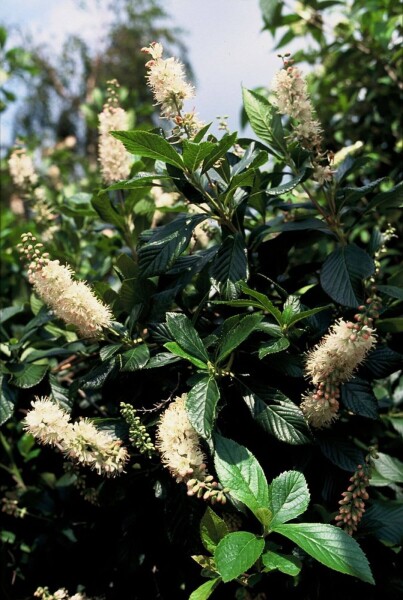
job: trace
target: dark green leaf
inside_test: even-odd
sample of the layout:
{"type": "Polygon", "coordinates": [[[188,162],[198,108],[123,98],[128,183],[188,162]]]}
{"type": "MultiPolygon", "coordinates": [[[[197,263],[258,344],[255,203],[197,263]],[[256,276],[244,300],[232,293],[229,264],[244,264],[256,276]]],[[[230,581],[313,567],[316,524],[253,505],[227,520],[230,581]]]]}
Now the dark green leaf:
{"type": "Polygon", "coordinates": [[[264,343],[259,346],[259,358],[261,359],[268,355],[268,354],[272,354],[280,352],[286,349],[290,346],[290,341],[285,337],[281,337],[264,343]]]}
{"type": "Polygon", "coordinates": [[[182,348],[175,342],[168,342],[163,345],[173,354],[184,359],[189,361],[200,369],[207,369],[207,365],[205,362],[201,361],[193,356],[187,352],[182,348]]]}
{"type": "Polygon", "coordinates": [[[310,442],[310,434],[303,415],[300,409],[290,400],[280,392],[274,389],[266,388],[264,396],[260,391],[259,394],[253,392],[246,386],[242,384],[243,397],[253,417],[263,429],[281,441],[289,444],[296,445],[305,444],[310,442]],[[276,402],[276,404],[269,405],[264,401],[267,400],[276,402]]]}
{"type": "Polygon", "coordinates": [[[148,242],[141,247],[139,251],[139,261],[140,273],[142,277],[151,277],[165,272],[171,268],[179,256],[187,247],[191,238],[193,231],[197,224],[206,219],[205,215],[184,215],[179,217],[167,225],[156,229],[148,242]]]}
{"type": "Polygon", "coordinates": [[[306,310],[301,311],[296,314],[289,315],[285,315],[285,310],[283,313],[283,322],[289,327],[302,320],[312,316],[318,313],[331,307],[331,305],[327,305],[312,309],[306,310]]]}
{"type": "Polygon", "coordinates": [[[91,202],[92,205],[100,217],[105,223],[109,223],[115,226],[122,231],[125,229],[125,221],[122,215],[116,210],[107,194],[105,193],[98,196],[94,196],[91,202]]]}
{"type": "Polygon", "coordinates": [[[397,287],[398,286],[384,285],[381,285],[377,286],[378,291],[386,295],[396,299],[403,300],[403,288],[397,287]]]}
{"type": "Polygon", "coordinates": [[[220,292],[224,296],[229,299],[234,299],[238,294],[238,282],[248,279],[248,265],[246,249],[243,237],[240,233],[236,233],[227,237],[218,252],[210,270],[210,274],[213,284],[220,292]]]}
{"type": "Polygon", "coordinates": [[[111,185],[103,191],[108,191],[122,189],[136,189],[146,187],[151,187],[159,184],[160,180],[170,180],[173,178],[169,175],[143,172],[139,172],[133,177],[127,180],[123,180],[118,182],[111,185]]]}
{"type": "Polygon", "coordinates": [[[366,210],[370,210],[375,208],[384,210],[390,208],[401,207],[403,202],[403,182],[398,183],[400,184],[385,192],[382,192],[376,195],[369,203],[366,210]]]}
{"type": "Polygon", "coordinates": [[[254,513],[262,508],[267,508],[268,504],[268,487],[265,475],[260,465],[254,456],[244,447],[231,440],[216,434],[214,436],[215,455],[214,462],[217,474],[222,485],[229,488],[232,496],[236,499],[243,503],[254,513]]]}
{"type": "Polygon", "coordinates": [[[368,355],[363,366],[363,370],[369,372],[372,378],[378,379],[386,377],[389,375],[402,368],[403,360],[403,355],[393,350],[385,345],[379,345],[373,350],[368,355]]]}
{"type": "Polygon", "coordinates": [[[0,426],[2,425],[13,415],[15,403],[17,398],[16,391],[10,388],[9,387],[5,378],[3,374],[0,373],[0,426]]]}
{"type": "Polygon", "coordinates": [[[10,382],[17,387],[25,389],[33,387],[41,382],[49,368],[49,365],[39,364],[26,364],[24,365],[19,365],[17,370],[13,371],[12,377],[10,382]]]}
{"type": "Polygon", "coordinates": [[[120,371],[128,372],[135,371],[143,368],[147,363],[149,359],[150,355],[148,347],[146,344],[140,344],[140,345],[123,353],[121,356],[122,357],[123,365],[120,371]]]}
{"type": "Polygon", "coordinates": [[[403,463],[396,458],[388,455],[384,453],[378,452],[377,457],[373,462],[373,468],[370,485],[378,486],[403,483],[403,463]]]}
{"type": "Polygon", "coordinates": [[[283,324],[281,312],[269,299],[266,295],[255,291],[248,287],[245,283],[241,283],[240,286],[243,293],[252,297],[260,303],[261,307],[274,317],[279,325],[283,324]]]}
{"type": "Polygon", "coordinates": [[[115,369],[116,359],[114,356],[113,358],[100,364],[92,369],[88,374],[77,380],[70,386],[69,395],[71,396],[80,388],[84,390],[90,389],[92,390],[101,388],[112,372],[115,369]]]}
{"type": "Polygon", "coordinates": [[[291,555],[284,556],[272,551],[268,551],[263,554],[261,558],[266,570],[270,571],[274,570],[278,570],[283,573],[294,577],[298,575],[301,569],[301,564],[299,560],[295,557],[291,555]]]}
{"type": "Polygon", "coordinates": [[[200,533],[203,544],[207,551],[213,554],[217,545],[223,537],[229,533],[228,528],[224,520],[219,517],[210,507],[207,507],[206,512],[205,512],[200,524],[200,533]]]}
{"type": "Polygon", "coordinates": [[[363,250],[354,244],[340,247],[331,253],[323,265],[321,272],[321,285],[324,290],[332,299],[340,304],[351,307],[356,307],[363,302],[363,280],[369,277],[374,272],[374,263],[371,257],[363,250]]]}
{"type": "Polygon", "coordinates": [[[147,364],[145,365],[145,369],[157,368],[165,366],[179,361],[181,358],[174,356],[170,353],[160,352],[155,356],[151,357],[147,364]]]}
{"type": "Polygon", "coordinates": [[[248,338],[251,333],[255,330],[257,325],[263,320],[263,315],[255,314],[251,315],[247,315],[242,318],[230,328],[225,328],[225,334],[219,339],[217,362],[221,362],[226,358],[248,338]]]}
{"type": "Polygon", "coordinates": [[[355,377],[341,386],[341,399],[343,404],[347,409],[356,414],[373,419],[378,419],[378,404],[373,392],[372,387],[367,381],[355,377]]]}
{"type": "Polygon", "coordinates": [[[183,162],[180,156],[170,144],[163,138],[156,134],[140,130],[136,131],[113,131],[112,134],[116,139],[120,140],[128,151],[133,154],[154,159],[159,160],[177,167],[183,170],[183,162]]]}
{"type": "Polygon", "coordinates": [[[214,378],[207,375],[201,378],[188,392],[186,403],[186,407],[190,423],[200,436],[206,439],[210,439],[216,416],[216,408],[220,393],[216,382],[214,378]]]}
{"type": "Polygon", "coordinates": [[[21,306],[11,306],[0,309],[0,323],[3,325],[8,320],[18,314],[24,311],[24,307],[23,305],[21,306]]]}
{"type": "Polygon", "coordinates": [[[394,501],[389,499],[385,500],[380,499],[378,500],[371,500],[369,506],[364,515],[361,525],[362,529],[371,533],[379,540],[388,545],[403,546],[403,503],[400,501],[394,501]]]}
{"type": "Polygon", "coordinates": [[[235,142],[237,137],[237,133],[236,132],[232,134],[227,134],[220,140],[216,146],[204,160],[202,168],[202,173],[204,173],[214,166],[215,163],[226,154],[228,150],[232,147],[235,142]]]}
{"type": "Polygon", "coordinates": [[[72,407],[72,403],[68,395],[68,390],[62,386],[54,375],[50,374],[49,377],[49,382],[51,390],[51,396],[54,401],[57,404],[66,411],[71,412],[72,407]]]}
{"type": "Polygon", "coordinates": [[[262,553],[264,548],[264,540],[251,533],[240,531],[229,534],[220,541],[215,551],[214,556],[217,568],[224,582],[231,581],[248,570],[258,559],[262,553]]]}
{"type": "Polygon", "coordinates": [[[182,348],[190,355],[197,358],[205,364],[209,361],[209,357],[202,341],[198,333],[186,315],[179,313],[167,313],[166,317],[166,321],[169,331],[173,338],[178,344],[182,348]]]}
{"type": "Polygon", "coordinates": [[[249,119],[251,127],[258,137],[267,142],[275,148],[279,150],[285,150],[284,140],[280,130],[273,127],[273,119],[275,112],[269,101],[264,97],[254,91],[243,88],[243,99],[244,107],[249,119]]]}
{"type": "Polygon", "coordinates": [[[298,175],[290,179],[285,183],[275,187],[270,187],[266,189],[267,194],[271,196],[277,196],[290,191],[294,189],[298,184],[306,178],[307,169],[303,169],[298,175]]]}
{"type": "Polygon", "coordinates": [[[356,540],[350,536],[344,531],[338,527],[326,524],[312,523],[300,523],[298,524],[283,524],[275,528],[278,534],[283,535],[295,543],[311,556],[326,566],[342,573],[351,575],[374,585],[374,581],[367,558],[356,540]]]}
{"type": "Polygon", "coordinates": [[[114,356],[116,354],[123,348],[123,344],[108,344],[108,345],[101,348],[100,351],[100,357],[102,361],[108,360],[114,356]]]}
{"type": "Polygon", "coordinates": [[[364,456],[363,452],[347,439],[321,434],[317,436],[318,443],[323,454],[334,464],[345,471],[354,472],[359,464],[364,464],[364,456]]]}
{"type": "Polygon", "coordinates": [[[309,504],[310,496],[305,478],[302,473],[295,471],[288,471],[281,474],[273,480],[269,486],[269,508],[272,514],[272,519],[270,523],[270,528],[274,529],[280,524],[296,518],[301,514],[305,512],[309,504]]]}

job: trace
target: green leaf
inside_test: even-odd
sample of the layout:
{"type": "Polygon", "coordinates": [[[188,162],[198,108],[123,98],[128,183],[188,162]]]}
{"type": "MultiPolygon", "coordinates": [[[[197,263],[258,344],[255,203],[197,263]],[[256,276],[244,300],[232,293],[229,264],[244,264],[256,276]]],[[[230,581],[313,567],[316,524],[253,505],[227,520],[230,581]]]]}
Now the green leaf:
{"type": "Polygon", "coordinates": [[[207,375],[201,378],[189,391],[187,396],[186,405],[189,420],[193,427],[200,436],[206,439],[211,438],[211,432],[213,428],[216,416],[216,408],[220,395],[219,389],[214,378],[207,375]]]}
{"type": "Polygon", "coordinates": [[[378,291],[393,298],[400,299],[398,300],[403,300],[403,288],[397,286],[385,285],[381,285],[377,286],[378,291]]]}
{"type": "Polygon", "coordinates": [[[65,388],[60,384],[55,375],[49,374],[49,382],[51,390],[51,396],[55,403],[69,413],[71,412],[72,407],[72,403],[68,395],[68,389],[65,388]]]}
{"type": "Polygon", "coordinates": [[[243,237],[239,232],[234,235],[229,235],[219,249],[210,270],[210,274],[213,285],[218,289],[223,296],[229,299],[235,298],[238,294],[238,282],[248,279],[248,267],[247,254],[245,244],[243,237]]]}
{"type": "Polygon", "coordinates": [[[383,333],[403,333],[403,317],[392,317],[394,318],[378,319],[376,325],[377,330],[383,333]]]}
{"type": "Polygon", "coordinates": [[[376,208],[382,208],[382,210],[389,208],[401,207],[403,203],[403,182],[401,182],[391,189],[387,191],[379,193],[375,197],[371,199],[366,209],[367,211],[376,208]]]}
{"type": "Polygon", "coordinates": [[[355,377],[341,386],[341,400],[343,405],[349,410],[355,414],[374,419],[378,419],[379,410],[378,403],[374,394],[370,383],[357,377],[355,377]]]}
{"type": "Polygon", "coordinates": [[[357,446],[348,439],[323,433],[324,434],[318,434],[317,441],[324,456],[334,464],[345,471],[354,472],[357,468],[357,464],[363,464],[364,460],[364,454],[357,446]]]}
{"type": "Polygon", "coordinates": [[[374,271],[374,263],[371,257],[363,250],[354,244],[339,247],[329,255],[322,267],[320,278],[322,287],[327,294],[336,302],[345,306],[356,307],[362,303],[363,299],[363,280],[369,277],[374,271]]]}
{"type": "Polygon", "coordinates": [[[242,392],[243,398],[253,417],[260,426],[266,431],[281,441],[293,445],[305,444],[310,442],[310,434],[303,415],[300,409],[282,393],[272,388],[266,388],[264,392],[260,391],[257,393],[251,391],[246,385],[242,384],[242,392]],[[268,405],[265,399],[276,402],[276,404],[268,405]]]}
{"type": "Polygon", "coordinates": [[[109,360],[111,358],[115,355],[124,347],[123,344],[117,343],[119,344],[109,344],[105,346],[100,349],[100,357],[101,361],[109,360]]]}
{"type": "Polygon", "coordinates": [[[3,374],[0,373],[0,426],[4,424],[13,414],[16,401],[17,397],[16,390],[10,389],[5,378],[3,374]]]}
{"type": "Polygon", "coordinates": [[[281,129],[273,127],[273,119],[276,115],[274,110],[269,101],[263,96],[251,90],[243,88],[243,99],[244,107],[253,130],[261,139],[267,142],[275,148],[279,150],[284,150],[286,149],[281,129]]]}
{"type": "Polygon", "coordinates": [[[233,145],[237,138],[237,133],[235,132],[231,134],[225,134],[221,140],[216,144],[214,149],[205,157],[202,168],[202,173],[204,173],[210,169],[220,158],[222,158],[233,145]]]}
{"type": "Polygon", "coordinates": [[[173,356],[171,353],[161,352],[155,356],[151,357],[147,364],[145,365],[145,369],[157,368],[161,367],[180,361],[179,357],[173,356]]]}
{"type": "Polygon", "coordinates": [[[0,309],[0,323],[3,325],[8,320],[13,317],[17,314],[24,312],[25,308],[22,304],[21,306],[10,306],[0,309]]]}
{"type": "Polygon", "coordinates": [[[17,370],[12,373],[12,377],[10,381],[14,386],[25,389],[33,387],[41,382],[49,368],[49,365],[39,364],[26,364],[24,365],[19,365],[17,370]]]}
{"type": "Polygon", "coordinates": [[[140,274],[143,277],[150,277],[164,273],[171,268],[179,256],[187,247],[191,238],[194,228],[207,217],[201,214],[192,216],[184,215],[179,217],[167,225],[157,228],[152,234],[150,239],[138,251],[140,274]]]}
{"type": "Polygon", "coordinates": [[[302,320],[312,316],[324,310],[328,309],[332,306],[330,305],[323,306],[298,312],[298,313],[290,315],[285,315],[283,311],[283,321],[287,328],[302,320]]]}
{"type": "Polygon", "coordinates": [[[100,364],[100,365],[94,367],[89,373],[77,380],[75,380],[69,389],[69,395],[71,398],[75,392],[80,388],[84,390],[91,389],[100,389],[111,374],[115,368],[116,362],[116,357],[113,358],[100,364]]]}
{"type": "Polygon", "coordinates": [[[265,543],[263,539],[251,533],[240,531],[229,534],[220,541],[215,551],[214,556],[217,568],[222,578],[223,582],[229,582],[245,572],[258,560],[263,551],[265,543]]]}
{"type": "Polygon", "coordinates": [[[229,532],[227,525],[224,520],[219,517],[209,506],[206,510],[200,524],[200,533],[203,544],[207,551],[213,554],[217,545],[223,537],[225,537],[229,532]]]}
{"type": "Polygon", "coordinates": [[[206,141],[204,142],[196,143],[186,140],[183,143],[183,160],[186,167],[191,171],[193,171],[197,169],[202,161],[215,150],[217,145],[211,142],[206,141]]]}
{"type": "Polygon", "coordinates": [[[208,600],[208,599],[219,584],[222,580],[220,576],[219,578],[210,579],[204,583],[191,593],[189,600],[208,600]]]}
{"type": "Polygon", "coordinates": [[[228,487],[232,496],[236,499],[243,503],[254,513],[262,508],[267,508],[268,504],[268,486],[265,475],[260,465],[256,459],[248,449],[231,440],[215,434],[214,438],[215,454],[214,461],[216,472],[223,487],[228,487]]]}
{"type": "Polygon", "coordinates": [[[309,504],[310,496],[305,478],[302,473],[295,471],[288,471],[281,474],[273,480],[269,486],[269,508],[272,514],[272,519],[270,523],[270,529],[274,530],[279,524],[284,523],[297,517],[301,514],[305,512],[309,504]]]}
{"type": "Polygon", "coordinates": [[[259,348],[259,358],[261,359],[265,357],[266,355],[280,352],[286,349],[290,346],[290,341],[285,337],[279,337],[281,338],[274,339],[261,345],[259,348]]]}
{"type": "Polygon", "coordinates": [[[247,315],[243,317],[235,324],[229,328],[225,328],[225,334],[219,339],[217,362],[221,362],[233,352],[242,342],[246,340],[256,327],[263,319],[263,315],[255,314],[251,315],[247,315]]]}
{"type": "Polygon", "coordinates": [[[198,333],[187,316],[181,313],[167,313],[166,318],[167,327],[174,340],[178,343],[178,345],[190,355],[202,361],[204,368],[209,360],[208,354],[198,333]]]}
{"type": "Polygon", "coordinates": [[[123,231],[125,228],[125,221],[122,215],[116,210],[107,194],[102,194],[93,197],[91,203],[93,207],[96,211],[100,217],[105,223],[109,223],[116,226],[119,230],[123,231]]]}
{"type": "Polygon", "coordinates": [[[301,570],[301,564],[299,560],[295,557],[291,555],[281,555],[277,553],[272,551],[268,551],[263,554],[261,558],[264,565],[267,571],[278,570],[283,573],[294,577],[298,575],[301,570]]]}
{"type": "Polygon", "coordinates": [[[351,575],[368,583],[375,584],[367,558],[356,540],[350,536],[344,531],[338,527],[326,524],[312,523],[300,523],[298,524],[282,524],[275,528],[276,532],[286,537],[295,543],[308,554],[326,566],[342,573],[351,575]]]}
{"type": "Polygon", "coordinates": [[[143,172],[139,172],[133,177],[127,180],[123,180],[113,184],[101,191],[109,191],[121,189],[136,189],[146,187],[151,187],[159,184],[160,180],[169,180],[174,179],[169,175],[143,172]]]}
{"type": "Polygon", "coordinates": [[[305,179],[308,171],[307,169],[303,169],[297,176],[293,177],[285,183],[275,187],[270,187],[266,188],[266,193],[270,196],[277,196],[293,190],[299,183],[305,179]]]}
{"type": "Polygon", "coordinates": [[[123,364],[121,371],[126,372],[130,372],[138,370],[143,368],[147,363],[150,357],[150,353],[147,344],[140,344],[140,345],[123,353],[121,356],[123,364]]]}
{"type": "Polygon", "coordinates": [[[380,379],[386,377],[401,368],[403,357],[403,355],[393,350],[385,345],[378,345],[375,349],[370,352],[364,364],[364,369],[369,372],[372,378],[380,379]]]}
{"type": "Polygon", "coordinates": [[[178,345],[177,342],[168,342],[163,345],[173,354],[177,356],[187,360],[196,366],[200,369],[206,370],[208,368],[206,363],[196,358],[187,352],[178,345]]]}
{"type": "Polygon", "coordinates": [[[402,462],[396,458],[383,453],[379,452],[373,462],[373,470],[369,485],[378,486],[403,483],[403,462],[402,462]]]}
{"type": "Polygon", "coordinates": [[[266,295],[255,291],[248,287],[245,283],[241,283],[240,286],[243,293],[256,299],[263,309],[270,313],[275,319],[279,325],[282,325],[283,323],[281,311],[272,303],[266,295]]]}
{"type": "Polygon", "coordinates": [[[177,167],[183,170],[183,162],[180,156],[170,144],[163,138],[156,134],[144,131],[113,131],[111,133],[114,137],[122,142],[125,147],[130,153],[149,158],[162,161],[177,167]]]}

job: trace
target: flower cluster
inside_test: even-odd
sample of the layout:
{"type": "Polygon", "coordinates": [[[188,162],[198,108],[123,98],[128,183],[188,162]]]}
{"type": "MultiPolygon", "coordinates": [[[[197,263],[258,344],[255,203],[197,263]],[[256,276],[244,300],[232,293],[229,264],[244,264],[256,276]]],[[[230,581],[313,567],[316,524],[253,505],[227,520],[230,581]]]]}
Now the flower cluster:
{"type": "Polygon", "coordinates": [[[82,281],[74,281],[72,277],[73,273],[69,267],[61,265],[58,260],[49,260],[48,254],[42,252],[42,243],[36,243],[36,238],[29,233],[22,236],[22,242],[19,246],[22,254],[29,262],[28,274],[30,282],[39,296],[53,311],[55,315],[67,323],[75,326],[81,336],[93,338],[102,334],[102,330],[110,325],[112,314],[109,308],[97,299],[86,283],[82,281]]]}
{"type": "Polygon", "coordinates": [[[151,457],[155,450],[154,446],[145,426],[142,423],[133,406],[126,403],[120,403],[120,411],[122,416],[129,425],[129,437],[130,441],[139,451],[141,453],[151,457]]]}
{"type": "Polygon", "coordinates": [[[108,476],[112,476],[122,472],[128,459],[128,452],[122,445],[120,440],[109,433],[99,430],[87,419],[83,419],[74,423],[71,422],[68,413],[56,405],[48,397],[42,397],[32,402],[32,409],[28,412],[24,422],[24,428],[40,442],[58,447],[70,459],[80,464],[89,466],[97,471],[99,475],[103,473],[108,476]]]}
{"type": "Polygon", "coordinates": [[[304,397],[301,408],[310,425],[316,428],[327,427],[338,417],[340,390],[340,385],[350,379],[358,365],[362,363],[366,355],[375,343],[374,331],[372,327],[373,320],[377,315],[378,304],[370,298],[367,304],[359,307],[360,313],[355,315],[355,323],[340,320],[333,325],[330,332],[321,341],[308,355],[304,371],[315,386],[315,391],[310,391],[304,397]]]}
{"type": "Polygon", "coordinates": [[[12,153],[8,161],[9,171],[15,185],[23,190],[27,190],[37,183],[38,179],[31,157],[27,155],[25,148],[16,148],[12,153]]]}
{"type": "Polygon", "coordinates": [[[156,104],[161,105],[161,116],[164,118],[174,120],[179,130],[183,130],[191,137],[195,135],[203,125],[198,119],[194,112],[186,113],[182,113],[185,100],[193,98],[195,94],[194,87],[185,80],[185,75],[184,66],[180,61],[173,57],[166,59],[162,59],[163,51],[162,43],[152,42],[149,47],[142,48],[142,52],[149,54],[152,58],[145,64],[148,70],[146,78],[149,86],[152,90],[156,104]]]}
{"type": "Polygon", "coordinates": [[[195,495],[206,500],[210,500],[213,505],[217,502],[226,503],[225,494],[228,490],[222,488],[218,482],[214,481],[213,476],[207,474],[206,457],[201,449],[198,435],[190,423],[186,409],[187,394],[175,399],[163,413],[158,424],[156,437],[157,441],[156,445],[162,456],[162,461],[176,479],[177,482],[186,482],[189,496],[195,495]]]}
{"type": "Polygon", "coordinates": [[[376,450],[371,448],[369,454],[366,456],[364,465],[358,465],[356,470],[350,480],[350,484],[346,491],[342,493],[342,498],[339,502],[339,514],[334,518],[338,526],[343,528],[349,535],[353,535],[365,511],[365,502],[369,497],[368,493],[365,489],[368,487],[371,474],[371,470],[373,462],[372,459],[377,457],[376,450]]]}
{"type": "MultiPolygon", "coordinates": [[[[82,592],[78,592],[71,596],[66,588],[61,588],[52,593],[48,590],[50,589],[47,586],[43,587],[38,587],[34,593],[34,598],[38,598],[41,600],[91,600],[86,594],[82,592]]],[[[96,600],[95,598],[92,600],[96,600]]]]}
{"type": "Polygon", "coordinates": [[[289,54],[283,57],[284,68],[276,74],[271,85],[274,96],[273,102],[280,114],[284,114],[297,121],[293,128],[294,136],[304,147],[312,153],[312,164],[314,171],[313,176],[320,185],[327,181],[331,181],[334,173],[330,166],[321,164],[323,156],[322,149],[322,129],[320,123],[315,117],[315,112],[307,88],[307,84],[300,69],[292,65],[293,60],[288,58],[289,54]]]}
{"type": "Polygon", "coordinates": [[[126,112],[118,105],[118,100],[116,90],[118,84],[116,80],[109,81],[108,94],[108,98],[99,117],[99,160],[103,179],[108,184],[127,178],[130,172],[132,160],[122,143],[110,134],[111,131],[126,130],[128,126],[128,120],[126,112]]]}

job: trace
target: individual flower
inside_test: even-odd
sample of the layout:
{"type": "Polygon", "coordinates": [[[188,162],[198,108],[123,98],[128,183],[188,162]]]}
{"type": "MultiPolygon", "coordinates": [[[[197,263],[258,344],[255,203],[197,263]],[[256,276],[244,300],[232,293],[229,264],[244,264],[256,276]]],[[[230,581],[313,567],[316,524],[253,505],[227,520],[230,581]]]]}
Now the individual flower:
{"type": "Polygon", "coordinates": [[[205,471],[206,467],[205,462],[206,457],[200,448],[198,435],[189,421],[185,405],[186,401],[186,393],[180,397],[176,398],[163,413],[158,424],[156,436],[157,441],[156,446],[162,455],[162,462],[176,479],[177,482],[185,481],[191,477],[195,472],[199,473],[205,471]]]}
{"type": "Polygon", "coordinates": [[[27,155],[25,148],[14,149],[8,161],[9,171],[15,185],[24,190],[26,190],[37,183],[38,179],[31,157],[27,155]]]}
{"type": "Polygon", "coordinates": [[[70,434],[70,429],[69,416],[66,412],[47,397],[41,397],[31,403],[32,407],[28,412],[24,422],[24,428],[39,441],[44,444],[54,445],[58,445],[61,440],[66,440],[70,434]]]}
{"type": "Polygon", "coordinates": [[[126,130],[128,127],[128,120],[127,113],[119,106],[116,91],[117,84],[116,80],[112,80],[108,89],[108,98],[99,117],[99,160],[103,179],[108,185],[122,179],[127,179],[130,173],[132,159],[122,143],[111,135],[111,131],[126,130]]]}
{"type": "Polygon", "coordinates": [[[129,456],[126,448],[122,446],[122,442],[111,433],[100,430],[90,421],[85,418],[74,423],[71,422],[68,413],[54,403],[47,396],[32,402],[32,409],[28,412],[24,422],[24,428],[36,438],[40,443],[57,446],[70,460],[95,469],[100,474],[112,476],[122,472],[129,456]]]}
{"type": "Polygon", "coordinates": [[[29,233],[22,236],[21,252],[29,262],[28,276],[30,281],[39,297],[51,308],[56,315],[67,323],[75,326],[82,337],[97,337],[102,334],[103,328],[107,328],[111,324],[112,314],[109,308],[99,300],[98,300],[85,282],[72,280],[73,272],[70,267],[61,265],[58,260],[49,260],[47,253],[42,253],[42,243],[36,243],[36,238],[29,233]]]}

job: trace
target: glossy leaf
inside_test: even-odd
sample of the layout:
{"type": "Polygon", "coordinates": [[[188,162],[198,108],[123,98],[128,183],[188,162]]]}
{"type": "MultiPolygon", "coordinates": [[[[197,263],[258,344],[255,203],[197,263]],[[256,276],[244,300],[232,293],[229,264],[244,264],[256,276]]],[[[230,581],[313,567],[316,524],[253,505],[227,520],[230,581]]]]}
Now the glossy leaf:
{"type": "Polygon", "coordinates": [[[275,528],[276,532],[286,537],[295,543],[308,554],[326,566],[332,569],[358,578],[368,583],[375,584],[368,561],[357,541],[340,528],[328,524],[310,523],[299,523],[297,524],[282,524],[275,528]]]}
{"type": "Polygon", "coordinates": [[[290,346],[290,341],[285,337],[280,337],[264,343],[259,347],[259,358],[261,359],[268,355],[268,354],[272,354],[280,352],[286,349],[290,346]]]}
{"type": "Polygon", "coordinates": [[[202,542],[207,551],[213,554],[217,545],[223,537],[225,537],[229,532],[228,527],[224,520],[219,517],[219,516],[208,506],[200,523],[200,533],[202,542]]]}
{"type": "Polygon", "coordinates": [[[189,597],[189,600],[208,600],[213,592],[217,587],[222,580],[221,577],[216,577],[218,578],[210,579],[205,582],[195,590],[193,591],[189,597]]]}
{"type": "Polygon", "coordinates": [[[213,285],[218,289],[223,296],[229,299],[235,298],[238,294],[238,283],[247,279],[248,275],[248,264],[245,243],[241,234],[237,233],[227,237],[219,249],[214,261],[210,270],[210,274],[213,285]]]}
{"type": "Polygon", "coordinates": [[[281,555],[273,551],[268,551],[263,554],[261,558],[264,565],[266,571],[278,570],[283,573],[294,577],[298,575],[301,570],[301,564],[299,560],[295,557],[291,555],[285,556],[286,555],[281,555]]]}
{"type": "Polygon", "coordinates": [[[177,167],[183,170],[183,162],[180,156],[172,146],[163,138],[156,134],[140,130],[138,131],[114,131],[110,133],[117,139],[120,140],[128,151],[133,154],[154,159],[159,160],[177,167]]]}
{"type": "Polygon", "coordinates": [[[309,504],[310,496],[305,478],[302,473],[295,471],[288,471],[281,474],[273,480],[269,486],[269,508],[272,514],[272,519],[270,523],[270,528],[275,529],[277,525],[284,523],[297,517],[301,514],[305,512],[309,504]]]}
{"type": "Polygon", "coordinates": [[[121,355],[123,363],[121,370],[124,372],[130,372],[138,370],[143,368],[147,363],[149,359],[150,355],[148,347],[146,344],[140,344],[140,345],[132,349],[125,352],[121,355]]]}
{"type": "Polygon", "coordinates": [[[378,419],[379,410],[378,403],[374,394],[370,383],[357,377],[355,377],[341,386],[341,401],[346,408],[355,414],[374,419],[378,419]]]}
{"type": "Polygon", "coordinates": [[[230,328],[226,328],[224,334],[220,339],[218,347],[218,351],[217,362],[221,362],[226,358],[244,341],[248,338],[251,333],[255,330],[257,325],[263,320],[263,315],[254,314],[252,315],[247,315],[242,318],[230,328]]]}
{"type": "Polygon", "coordinates": [[[200,337],[189,318],[185,315],[181,313],[167,313],[166,320],[169,331],[173,338],[178,344],[182,348],[190,355],[198,359],[205,364],[208,362],[209,358],[208,354],[200,337]]]}
{"type": "Polygon", "coordinates": [[[264,548],[264,539],[248,532],[239,531],[229,534],[220,541],[215,551],[214,556],[217,568],[224,582],[231,581],[248,570],[258,559],[262,553],[264,548]]]}
{"type": "Polygon", "coordinates": [[[201,378],[188,392],[186,403],[186,407],[190,423],[200,436],[206,439],[210,439],[216,416],[216,408],[220,395],[219,389],[214,378],[208,375],[201,378]]]}

